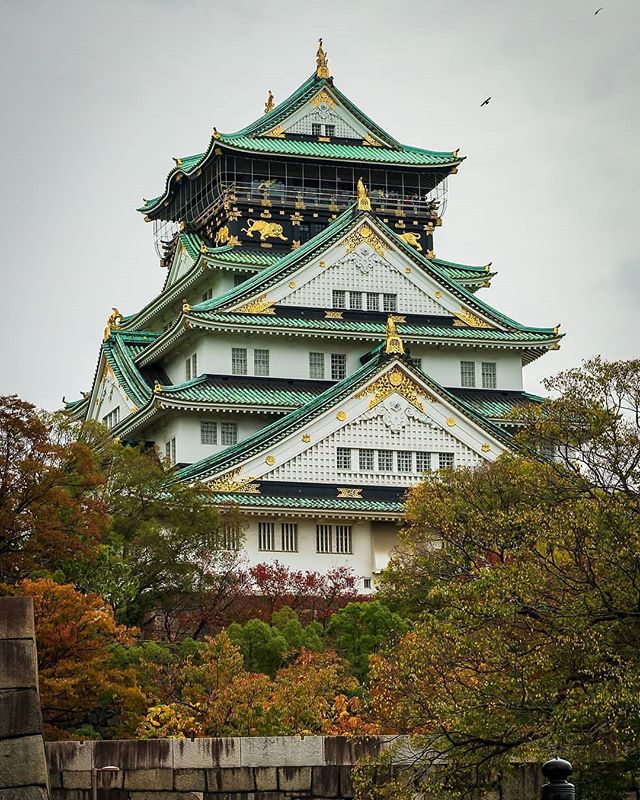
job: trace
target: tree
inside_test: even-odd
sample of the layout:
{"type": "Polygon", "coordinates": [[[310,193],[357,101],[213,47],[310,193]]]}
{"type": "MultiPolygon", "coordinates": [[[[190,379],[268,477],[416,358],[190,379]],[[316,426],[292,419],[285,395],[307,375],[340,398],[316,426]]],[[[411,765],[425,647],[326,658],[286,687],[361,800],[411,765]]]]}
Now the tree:
{"type": "Polygon", "coordinates": [[[107,522],[103,506],[95,494],[103,480],[91,450],[86,444],[76,441],[68,442],[61,437],[58,418],[37,411],[34,406],[13,396],[2,396],[0,400],[0,579],[12,582],[37,573],[51,574],[74,558],[91,558],[107,522]]]}
{"type": "Polygon", "coordinates": [[[25,580],[16,585],[4,588],[5,592],[33,597],[34,603],[40,696],[45,732],[48,738],[72,738],[80,731],[86,736],[133,735],[137,718],[143,713],[143,696],[138,688],[134,671],[112,663],[111,648],[115,643],[130,644],[136,633],[115,622],[111,608],[97,595],[80,593],[70,585],[60,585],[49,579],[25,580]]]}
{"type": "Polygon", "coordinates": [[[393,612],[381,600],[373,600],[365,602],[350,603],[331,617],[327,627],[327,637],[338,653],[350,663],[354,673],[360,682],[364,682],[368,676],[369,657],[384,644],[391,644],[395,638],[407,631],[408,625],[399,615],[393,612]]]}
{"type": "Polygon", "coordinates": [[[640,361],[611,364],[596,359],[549,382],[549,388],[562,391],[558,398],[523,413],[521,441],[530,453],[556,448],[557,461],[541,461],[525,455],[509,455],[476,470],[446,470],[415,488],[408,497],[407,526],[384,582],[383,595],[396,597],[417,621],[392,651],[371,658],[371,691],[373,708],[388,730],[418,735],[423,752],[421,777],[427,790],[458,796],[490,783],[498,772],[507,772],[513,762],[540,759],[557,750],[575,759],[582,769],[581,786],[586,797],[599,795],[589,776],[610,761],[608,796],[640,767],[640,714],[636,700],[640,686],[640,520],[638,513],[638,457],[640,453],[640,361]],[[429,766],[444,759],[449,766],[428,771],[429,766]]]}

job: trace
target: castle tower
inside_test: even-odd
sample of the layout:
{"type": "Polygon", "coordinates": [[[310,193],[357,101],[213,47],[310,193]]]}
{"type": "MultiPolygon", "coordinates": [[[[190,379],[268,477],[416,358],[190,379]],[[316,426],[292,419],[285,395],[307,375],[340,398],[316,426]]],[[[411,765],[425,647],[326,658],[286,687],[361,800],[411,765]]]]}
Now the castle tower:
{"type": "MultiPolygon", "coordinates": [[[[269,90],[262,116],[235,134],[214,130],[205,153],[177,159],[161,194],[139,209],[153,226],[157,250],[167,274],[161,292],[136,313],[123,317],[115,307],[106,325],[93,387],[84,399],[68,406],[76,418],[101,419],[121,440],[153,442],[180,480],[206,483],[214,503],[237,505],[248,521],[243,547],[253,564],[277,559],[293,568],[323,571],[343,565],[353,568],[365,593],[386,563],[403,512],[403,493],[428,470],[478,465],[513,447],[511,409],[534,398],[522,391],[522,367],[559,343],[558,329],[523,326],[490,306],[479,296],[494,275],[489,266],[464,265],[440,258],[434,239],[446,207],[446,183],[464,159],[457,151],[437,152],[400,144],[339,91],[330,74],[326,53],[320,45],[315,73],[279,105],[269,90]]],[[[231,531],[226,546],[238,545],[231,531]]]]}

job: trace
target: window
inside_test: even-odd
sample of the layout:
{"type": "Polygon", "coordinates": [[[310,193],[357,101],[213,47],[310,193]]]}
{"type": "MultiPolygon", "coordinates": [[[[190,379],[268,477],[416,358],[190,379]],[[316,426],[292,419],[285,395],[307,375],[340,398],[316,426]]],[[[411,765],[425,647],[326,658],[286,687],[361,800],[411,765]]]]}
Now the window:
{"type": "Polygon", "coordinates": [[[324,380],[325,376],[325,362],[324,353],[309,352],[309,377],[312,379],[324,380]]]}
{"type": "Polygon", "coordinates": [[[328,553],[332,552],[332,526],[322,524],[320,525],[316,525],[316,548],[318,553],[328,553]]]}
{"type": "Polygon", "coordinates": [[[351,450],[348,448],[338,447],[336,451],[336,465],[338,470],[351,470],[351,450]]]}
{"type": "Polygon", "coordinates": [[[398,451],[397,456],[397,471],[404,473],[411,473],[413,470],[413,453],[410,451],[398,451]]]}
{"type": "Polygon", "coordinates": [[[113,428],[114,426],[118,424],[120,417],[120,411],[119,407],[117,407],[103,417],[102,420],[103,424],[109,429],[113,428]]]}
{"type": "Polygon", "coordinates": [[[213,289],[207,289],[202,295],[202,301],[205,302],[213,298],[213,289]]]}
{"type": "Polygon", "coordinates": [[[298,550],[297,538],[298,534],[297,527],[298,527],[296,523],[281,523],[281,550],[285,552],[294,552],[298,550]]]}
{"type": "Polygon", "coordinates": [[[378,450],[378,470],[381,471],[389,472],[393,471],[393,452],[388,450],[378,450]]]}
{"type": "Polygon", "coordinates": [[[186,380],[188,381],[197,376],[197,355],[195,353],[186,360],[185,365],[185,370],[186,380]]]}
{"type": "Polygon", "coordinates": [[[471,361],[460,361],[461,387],[475,387],[475,362],[471,361]]]}
{"type": "Polygon", "coordinates": [[[335,308],[346,308],[346,292],[343,290],[333,290],[332,296],[333,306],[335,308]]]}
{"type": "Polygon", "coordinates": [[[454,453],[444,452],[438,454],[439,458],[439,468],[441,469],[454,467],[454,453]]]}
{"type": "Polygon", "coordinates": [[[269,350],[261,349],[254,349],[254,374],[257,376],[269,376],[269,350]]]}
{"type": "Polygon", "coordinates": [[[374,451],[370,449],[359,449],[359,470],[374,470],[374,451]]]}
{"type": "Polygon", "coordinates": [[[217,423],[210,421],[201,421],[201,444],[210,445],[217,445],[217,423]]]}
{"type": "Polygon", "coordinates": [[[380,306],[378,293],[366,292],[367,304],[367,311],[378,311],[380,306]]]}
{"type": "Polygon", "coordinates": [[[226,446],[235,445],[237,442],[237,423],[222,422],[220,426],[221,440],[221,444],[226,446]]]}
{"type": "Polygon", "coordinates": [[[336,552],[345,554],[352,553],[352,530],[350,525],[336,525],[335,548],[336,552]]]}
{"type": "Polygon", "coordinates": [[[364,578],[363,581],[363,588],[366,589],[371,589],[372,587],[372,579],[370,578],[364,578]]]}
{"type": "Polygon", "coordinates": [[[420,370],[422,369],[422,359],[418,357],[412,358],[414,357],[410,357],[410,361],[414,367],[420,370]]]}
{"type": "Polygon", "coordinates": [[[349,304],[351,309],[359,310],[363,308],[362,299],[362,292],[349,291],[349,304]]]}
{"type": "Polygon", "coordinates": [[[332,137],[330,136],[335,136],[335,125],[326,124],[324,127],[325,129],[325,136],[332,137]]]}
{"type": "Polygon", "coordinates": [[[388,312],[393,312],[397,311],[397,294],[392,294],[386,293],[382,295],[383,303],[383,311],[388,312]]]}
{"type": "Polygon", "coordinates": [[[240,546],[240,529],[238,523],[234,521],[227,521],[222,524],[220,532],[219,539],[220,548],[223,550],[238,550],[240,546]]]}
{"type": "Polygon", "coordinates": [[[312,123],[312,135],[315,136],[320,136],[322,133],[322,125],[318,123],[312,123]]]}
{"type": "Polygon", "coordinates": [[[232,374],[237,375],[247,375],[247,352],[246,348],[232,348],[232,374]]]}
{"type": "Polygon", "coordinates": [[[495,389],[497,386],[497,381],[496,362],[482,362],[481,368],[482,380],[482,388],[495,389]]]}
{"type": "Polygon", "coordinates": [[[258,549],[262,551],[270,551],[275,549],[274,542],[274,532],[275,526],[273,522],[258,522],[258,549]]]}
{"type": "Polygon", "coordinates": [[[176,441],[174,437],[165,443],[165,456],[169,463],[173,466],[176,462],[176,441]]]}
{"type": "Polygon", "coordinates": [[[343,380],[346,376],[346,354],[331,354],[331,376],[332,380],[343,380]]]}
{"type": "Polygon", "coordinates": [[[431,453],[425,452],[416,452],[416,471],[421,474],[431,469],[431,453]]]}

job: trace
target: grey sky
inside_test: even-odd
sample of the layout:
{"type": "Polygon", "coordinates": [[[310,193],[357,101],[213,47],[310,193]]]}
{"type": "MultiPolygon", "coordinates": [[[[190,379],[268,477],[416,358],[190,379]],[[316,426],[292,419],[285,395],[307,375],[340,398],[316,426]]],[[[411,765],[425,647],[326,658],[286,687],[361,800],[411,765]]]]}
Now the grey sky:
{"type": "Polygon", "coordinates": [[[0,50],[3,122],[0,127],[2,258],[0,293],[2,300],[0,393],[14,393],[49,409],[91,387],[103,325],[112,305],[132,314],[159,291],[164,275],[154,251],[151,228],[134,209],[142,199],[160,193],[174,157],[205,150],[213,124],[223,131],[235,131],[261,114],[268,88],[281,100],[312,73],[317,37],[322,34],[336,84],[383,127],[403,142],[434,149],[461,149],[468,159],[449,183],[449,206],[435,242],[438,257],[474,264],[492,261],[499,274],[482,298],[516,319],[534,325],[561,325],[567,335],[560,351],[539,359],[524,371],[527,389],[538,390],[539,379],[599,352],[609,358],[638,356],[638,301],[640,294],[640,150],[640,0],[555,0],[496,2],[492,0],[325,2],[302,0],[224,2],[139,0],[122,2],[3,0],[0,4],[2,35],[0,50]]]}

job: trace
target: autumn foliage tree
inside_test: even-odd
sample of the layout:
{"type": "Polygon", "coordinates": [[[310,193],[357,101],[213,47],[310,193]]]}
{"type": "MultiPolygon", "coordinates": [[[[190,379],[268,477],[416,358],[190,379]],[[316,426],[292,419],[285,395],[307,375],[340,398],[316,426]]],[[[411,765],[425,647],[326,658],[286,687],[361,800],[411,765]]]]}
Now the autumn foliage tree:
{"type": "Polygon", "coordinates": [[[60,434],[60,427],[55,416],[37,412],[34,406],[13,396],[0,397],[0,580],[15,581],[38,572],[52,572],[75,559],[92,558],[101,534],[109,522],[96,493],[104,478],[97,466],[93,450],[82,441],[70,441],[60,434]]]}
{"type": "MultiPolygon", "coordinates": [[[[415,624],[393,649],[371,659],[371,694],[374,713],[390,731],[417,735],[416,745],[422,748],[422,770],[404,786],[407,796],[415,792],[415,781],[422,779],[425,790],[458,797],[490,784],[497,774],[508,772],[514,762],[544,759],[557,750],[580,764],[582,796],[599,796],[591,777],[608,761],[607,797],[615,797],[640,769],[640,712],[636,701],[640,687],[640,468],[640,361],[611,364],[596,359],[549,382],[558,397],[521,415],[521,443],[532,454],[556,452],[555,461],[509,454],[477,470],[447,470],[429,478],[410,493],[406,529],[384,580],[383,595],[416,618],[415,624]]],[[[390,792],[401,795],[397,780],[390,792]]]]}

